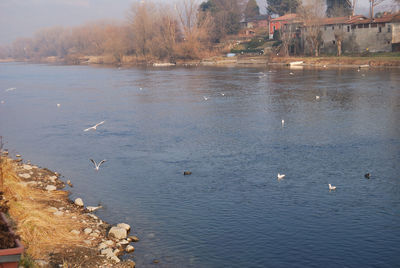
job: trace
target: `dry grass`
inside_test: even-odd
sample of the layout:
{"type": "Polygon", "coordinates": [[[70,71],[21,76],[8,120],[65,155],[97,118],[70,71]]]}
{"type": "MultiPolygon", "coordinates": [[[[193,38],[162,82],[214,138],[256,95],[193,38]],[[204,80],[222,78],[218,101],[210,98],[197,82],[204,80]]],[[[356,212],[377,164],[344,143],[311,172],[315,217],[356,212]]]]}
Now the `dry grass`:
{"type": "Polygon", "coordinates": [[[64,247],[75,246],[81,244],[82,238],[78,235],[71,234],[70,231],[74,229],[80,230],[83,226],[79,220],[79,214],[69,214],[68,217],[64,216],[55,216],[52,211],[49,211],[49,202],[56,200],[67,202],[67,192],[63,191],[54,191],[50,192],[29,187],[22,183],[15,171],[15,164],[8,159],[3,157],[2,166],[4,185],[2,190],[6,199],[9,201],[9,213],[17,225],[17,232],[21,237],[28,254],[35,258],[39,259],[47,255],[51,252],[56,252],[64,247]],[[78,219],[72,219],[71,215],[75,215],[78,219]]]}

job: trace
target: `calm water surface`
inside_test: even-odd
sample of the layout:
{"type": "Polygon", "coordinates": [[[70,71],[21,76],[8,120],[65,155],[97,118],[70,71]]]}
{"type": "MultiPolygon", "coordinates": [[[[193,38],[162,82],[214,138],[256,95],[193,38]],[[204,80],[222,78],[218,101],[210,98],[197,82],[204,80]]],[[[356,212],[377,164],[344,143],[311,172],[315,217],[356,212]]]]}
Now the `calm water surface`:
{"type": "Polygon", "coordinates": [[[256,68],[130,69],[98,68],[82,66],[56,66],[0,63],[0,101],[0,131],[11,154],[19,153],[36,164],[59,172],[74,183],[71,198],[82,197],[87,205],[103,204],[104,208],[96,214],[112,224],[127,222],[141,239],[135,246],[134,258],[139,267],[151,266],[154,259],[160,259],[159,267],[400,267],[400,69],[374,71],[349,69],[300,70],[256,68]],[[92,167],[89,158],[109,160],[96,172],[92,167]],[[103,120],[107,122],[96,131],[82,132],[87,127],[103,120]],[[336,192],[329,192],[328,183],[338,186],[336,192]],[[283,180],[277,181],[277,172],[287,174],[283,180]],[[182,176],[184,170],[193,171],[192,176],[182,176]],[[370,180],[363,178],[366,172],[373,174],[370,180]]]}

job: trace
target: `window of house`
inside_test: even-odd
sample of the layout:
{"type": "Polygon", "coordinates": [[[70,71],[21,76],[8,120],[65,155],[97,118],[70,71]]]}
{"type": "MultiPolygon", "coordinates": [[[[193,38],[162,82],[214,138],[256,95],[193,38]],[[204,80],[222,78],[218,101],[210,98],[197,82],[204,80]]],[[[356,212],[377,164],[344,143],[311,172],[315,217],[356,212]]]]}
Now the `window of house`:
{"type": "Polygon", "coordinates": [[[388,25],[387,30],[388,33],[392,32],[391,31],[391,27],[392,26],[388,25]]]}
{"type": "Polygon", "coordinates": [[[342,25],[339,25],[339,29],[342,29],[342,25]]]}
{"type": "Polygon", "coordinates": [[[351,28],[354,29],[356,28],[356,25],[352,25],[351,28]]]}
{"type": "Polygon", "coordinates": [[[334,26],[332,26],[332,30],[336,29],[334,27],[334,26]]]}
{"type": "Polygon", "coordinates": [[[334,40],[331,42],[334,44],[336,44],[336,41],[334,40]]]}
{"type": "Polygon", "coordinates": [[[364,24],[363,28],[364,27],[365,28],[369,28],[369,24],[364,24]]]}
{"type": "Polygon", "coordinates": [[[383,32],[382,31],[382,27],[379,27],[378,30],[379,33],[383,32]]]}
{"type": "Polygon", "coordinates": [[[327,29],[326,25],[324,28],[325,32],[327,29]]]}
{"type": "Polygon", "coordinates": [[[358,24],[357,28],[358,27],[359,28],[363,28],[363,25],[362,24],[358,24]]]}
{"type": "Polygon", "coordinates": [[[347,32],[350,32],[350,26],[347,26],[347,32]]]}
{"type": "Polygon", "coordinates": [[[376,24],[371,24],[371,28],[377,28],[377,24],[375,23],[376,24]]]}

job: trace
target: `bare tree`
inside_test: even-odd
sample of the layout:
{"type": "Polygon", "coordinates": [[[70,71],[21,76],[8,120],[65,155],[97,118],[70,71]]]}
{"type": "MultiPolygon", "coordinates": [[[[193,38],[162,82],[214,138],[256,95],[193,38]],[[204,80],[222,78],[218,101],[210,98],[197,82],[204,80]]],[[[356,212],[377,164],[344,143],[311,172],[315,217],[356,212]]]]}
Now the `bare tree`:
{"type": "Polygon", "coordinates": [[[337,56],[339,56],[340,57],[342,53],[342,44],[344,37],[344,32],[342,27],[335,29],[334,34],[335,39],[337,48],[337,56]]]}
{"type": "Polygon", "coordinates": [[[324,12],[325,4],[323,0],[309,0],[306,4],[301,6],[299,9],[298,15],[303,24],[303,34],[305,41],[309,48],[311,53],[315,56],[319,56],[319,52],[323,41],[322,39],[321,22],[324,16],[324,12]]]}
{"type": "Polygon", "coordinates": [[[154,3],[150,1],[140,1],[132,4],[128,18],[131,29],[132,38],[133,42],[132,46],[137,55],[140,54],[146,59],[150,51],[152,40],[154,36],[155,25],[154,24],[154,16],[156,12],[156,7],[154,3]]]}

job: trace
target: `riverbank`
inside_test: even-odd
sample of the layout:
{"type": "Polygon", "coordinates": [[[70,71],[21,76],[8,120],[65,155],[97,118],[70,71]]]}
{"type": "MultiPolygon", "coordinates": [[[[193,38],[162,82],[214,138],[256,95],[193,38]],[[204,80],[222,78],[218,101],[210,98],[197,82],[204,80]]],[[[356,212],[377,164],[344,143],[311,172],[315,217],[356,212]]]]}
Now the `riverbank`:
{"type": "MultiPolygon", "coordinates": [[[[63,58],[50,57],[32,61],[22,61],[26,62],[58,64],[85,65],[106,65],[123,67],[142,66],[166,67],[177,66],[233,66],[237,67],[244,66],[258,66],[279,65],[284,66],[288,65],[292,62],[300,61],[304,62],[300,66],[321,68],[330,67],[353,67],[366,66],[378,68],[381,67],[400,67],[400,53],[382,53],[380,54],[373,54],[365,56],[343,56],[339,57],[335,56],[307,57],[294,57],[296,56],[281,57],[269,55],[237,55],[229,57],[225,56],[217,56],[195,60],[177,60],[173,63],[169,62],[162,62],[154,60],[150,60],[146,61],[137,59],[131,56],[124,56],[121,62],[116,63],[114,59],[111,55],[97,56],[87,56],[63,58]]],[[[5,59],[0,62],[8,62],[19,61],[13,59],[5,59]]]]}
{"type": "MultiPolygon", "coordinates": [[[[98,218],[92,211],[102,208],[96,207],[84,206],[82,200],[69,200],[69,191],[65,190],[66,183],[61,180],[58,173],[23,162],[21,158],[11,159],[6,153],[1,155],[2,187],[3,196],[2,207],[8,207],[8,214],[14,224],[16,233],[20,238],[26,250],[21,264],[26,267],[135,267],[135,262],[129,258],[135,257],[131,254],[134,250],[132,243],[140,241],[136,236],[128,236],[130,225],[120,223],[116,226],[112,226],[98,218]],[[124,254],[124,260],[119,259],[124,254]]],[[[69,187],[73,187],[72,182],[68,181],[69,187]]]]}

